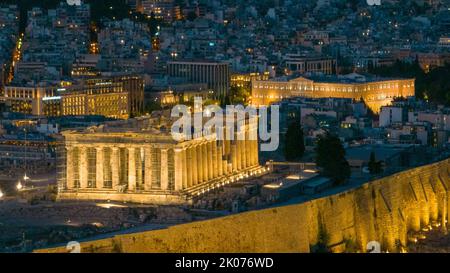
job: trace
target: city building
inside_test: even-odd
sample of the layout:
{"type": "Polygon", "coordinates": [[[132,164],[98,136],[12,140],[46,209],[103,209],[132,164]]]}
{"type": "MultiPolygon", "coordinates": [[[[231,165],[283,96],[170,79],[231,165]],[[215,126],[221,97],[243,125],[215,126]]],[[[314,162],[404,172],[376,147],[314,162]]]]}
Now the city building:
{"type": "Polygon", "coordinates": [[[405,107],[395,106],[382,106],[381,109],[379,117],[379,126],[382,127],[386,127],[394,123],[399,123],[406,122],[408,119],[408,113],[406,108],[405,107]]]}
{"type": "Polygon", "coordinates": [[[55,95],[56,88],[52,87],[41,87],[37,86],[33,87],[23,86],[5,86],[4,89],[3,95],[0,99],[1,100],[5,101],[6,105],[10,107],[11,111],[16,112],[27,114],[37,115],[41,115],[43,111],[43,98],[47,97],[51,97],[55,95]]]}
{"type": "Polygon", "coordinates": [[[229,65],[228,63],[204,61],[169,61],[167,64],[167,71],[169,76],[174,77],[179,77],[184,78],[188,81],[192,83],[207,83],[210,89],[214,90],[216,97],[227,96],[230,85],[230,76],[229,65]]]}
{"type": "Polygon", "coordinates": [[[72,83],[62,86],[48,85],[44,87],[14,86],[6,86],[4,89],[4,94],[0,99],[4,100],[7,105],[11,107],[11,111],[35,115],[55,116],[78,115],[102,115],[108,117],[125,119],[134,115],[139,115],[143,112],[144,94],[144,82],[142,78],[138,76],[112,76],[114,77],[91,78],[72,83]]]}
{"type": "Polygon", "coordinates": [[[269,72],[260,73],[258,72],[254,72],[250,73],[233,73],[230,78],[230,82],[231,86],[240,87],[242,87],[246,89],[251,89],[251,85],[253,80],[268,80],[269,78],[269,72]]]}
{"type": "Polygon", "coordinates": [[[299,54],[287,54],[284,58],[285,67],[292,72],[306,73],[308,72],[312,73],[335,74],[337,70],[337,63],[336,59],[327,57],[312,57],[306,56],[299,54]]]}
{"type": "Polygon", "coordinates": [[[397,97],[407,97],[414,96],[414,79],[388,79],[372,77],[367,77],[355,73],[342,76],[318,76],[282,77],[265,81],[254,80],[252,84],[252,104],[257,106],[260,105],[267,105],[282,100],[283,98],[296,97],[327,98],[325,97],[348,98],[358,100],[363,99],[364,101],[372,111],[378,113],[381,106],[388,105],[397,97]]]}
{"type": "MultiPolygon", "coordinates": [[[[152,115],[123,121],[110,122],[96,127],[91,127],[81,131],[63,131],[65,139],[66,159],[60,162],[65,170],[59,181],[59,199],[124,201],[140,203],[169,204],[183,204],[191,202],[193,197],[198,196],[211,190],[253,175],[263,172],[258,162],[258,144],[256,140],[223,140],[217,140],[215,132],[210,132],[211,135],[201,137],[196,134],[192,140],[183,139],[177,142],[170,133],[171,120],[161,113],[155,111],[152,115]]],[[[250,118],[235,134],[248,134],[257,129],[257,118],[250,118]]]]}
{"type": "Polygon", "coordinates": [[[149,16],[153,14],[157,19],[162,19],[167,22],[170,22],[174,20],[179,20],[182,18],[180,6],[176,2],[175,0],[142,0],[138,9],[138,11],[141,10],[143,14],[145,14],[149,16]]]}
{"type": "Polygon", "coordinates": [[[432,69],[438,67],[444,66],[445,64],[450,62],[450,53],[436,53],[432,52],[428,53],[419,53],[417,54],[417,58],[421,67],[425,72],[429,72],[432,69]]]}

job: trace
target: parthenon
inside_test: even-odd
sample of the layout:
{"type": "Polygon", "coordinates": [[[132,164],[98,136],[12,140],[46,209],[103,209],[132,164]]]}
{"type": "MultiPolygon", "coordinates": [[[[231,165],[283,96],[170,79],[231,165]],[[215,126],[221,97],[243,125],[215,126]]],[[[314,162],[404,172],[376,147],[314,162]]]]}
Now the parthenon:
{"type": "Polygon", "coordinates": [[[170,134],[170,120],[162,116],[147,116],[123,121],[117,121],[79,131],[64,131],[66,156],[64,170],[59,179],[59,190],[58,199],[63,200],[104,200],[159,204],[180,204],[189,203],[193,197],[236,180],[264,172],[258,162],[258,140],[249,140],[248,136],[252,130],[257,130],[257,118],[247,119],[241,130],[237,130],[236,134],[246,134],[245,140],[218,140],[214,131],[211,138],[203,136],[189,140],[175,141],[170,134]]]}

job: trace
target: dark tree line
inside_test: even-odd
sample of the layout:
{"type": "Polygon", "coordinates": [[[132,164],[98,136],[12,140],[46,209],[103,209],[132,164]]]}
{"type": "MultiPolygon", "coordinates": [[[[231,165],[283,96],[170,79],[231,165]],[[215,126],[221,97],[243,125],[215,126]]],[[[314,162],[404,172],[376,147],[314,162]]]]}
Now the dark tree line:
{"type": "Polygon", "coordinates": [[[304,139],[303,130],[298,119],[289,124],[285,137],[284,153],[286,161],[296,161],[300,159],[303,155],[305,151],[304,139]]]}
{"type": "Polygon", "coordinates": [[[322,173],[331,179],[337,185],[343,184],[347,181],[351,174],[351,170],[348,162],[345,157],[345,150],[339,138],[328,132],[326,134],[318,137],[316,149],[316,162],[317,166],[322,168],[322,173]]]}

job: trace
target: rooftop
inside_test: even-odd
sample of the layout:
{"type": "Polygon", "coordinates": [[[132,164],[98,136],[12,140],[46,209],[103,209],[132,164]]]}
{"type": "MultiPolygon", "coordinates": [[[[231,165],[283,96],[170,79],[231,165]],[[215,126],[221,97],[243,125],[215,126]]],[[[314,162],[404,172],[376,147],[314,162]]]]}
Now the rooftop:
{"type": "Polygon", "coordinates": [[[290,81],[299,80],[303,78],[309,80],[320,83],[363,83],[384,81],[399,80],[405,80],[405,78],[393,78],[379,77],[374,75],[353,73],[345,75],[327,75],[319,73],[309,73],[303,74],[295,73],[289,76],[284,76],[272,79],[270,81],[288,82],[290,81]]]}

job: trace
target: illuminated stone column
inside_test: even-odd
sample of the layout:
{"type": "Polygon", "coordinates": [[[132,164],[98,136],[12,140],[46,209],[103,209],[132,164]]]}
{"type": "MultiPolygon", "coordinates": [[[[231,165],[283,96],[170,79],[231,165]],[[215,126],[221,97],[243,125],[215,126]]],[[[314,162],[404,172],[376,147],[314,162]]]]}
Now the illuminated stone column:
{"type": "Polygon", "coordinates": [[[182,181],[183,185],[182,188],[185,189],[188,187],[187,184],[188,171],[187,162],[187,149],[185,148],[183,148],[182,153],[182,167],[183,165],[182,174],[182,181]]]}
{"type": "Polygon", "coordinates": [[[198,145],[197,147],[196,145],[197,163],[197,179],[196,184],[199,184],[203,182],[203,158],[201,145],[198,145]]]}
{"type": "MultiPolygon", "coordinates": [[[[448,220],[450,220],[450,189],[446,189],[446,197],[445,195],[446,200],[447,210],[446,209],[447,215],[446,215],[447,217],[447,221],[446,226],[448,227],[449,225],[448,220]]],[[[445,219],[444,222],[445,224],[445,219]]],[[[443,216],[442,218],[444,218],[443,216]]]]}
{"type": "Polygon", "coordinates": [[[147,191],[151,190],[152,182],[152,147],[150,146],[146,146],[144,149],[145,163],[145,167],[144,174],[145,172],[144,183],[144,189],[147,191]]]}
{"type": "Polygon", "coordinates": [[[236,164],[236,168],[237,170],[241,170],[242,156],[242,141],[240,140],[236,140],[236,157],[237,159],[236,164]]]}
{"type": "MultiPolygon", "coordinates": [[[[447,226],[447,222],[446,224],[447,218],[447,197],[448,193],[447,191],[443,191],[445,192],[441,193],[442,197],[441,218],[441,231],[445,233],[446,234],[448,233],[447,226]]],[[[439,177],[438,179],[440,179],[439,177]]]]}
{"type": "Polygon", "coordinates": [[[223,175],[223,167],[224,165],[222,157],[223,146],[218,144],[222,143],[223,145],[223,141],[219,141],[219,142],[214,143],[219,146],[216,146],[217,158],[217,176],[219,176],[219,177],[223,175]]]}
{"type": "Polygon", "coordinates": [[[137,156],[136,157],[136,165],[135,163],[136,169],[136,186],[138,190],[141,188],[139,188],[143,183],[143,163],[144,155],[141,147],[138,147],[136,152],[137,156]]]}
{"type": "Polygon", "coordinates": [[[80,156],[80,162],[79,167],[80,167],[79,171],[80,179],[80,188],[83,189],[87,188],[88,174],[88,170],[87,151],[87,147],[83,146],[81,146],[80,148],[79,146],[80,156]]]}
{"type": "Polygon", "coordinates": [[[225,140],[224,143],[224,156],[225,154],[224,166],[223,170],[225,174],[233,173],[232,172],[232,161],[233,159],[231,153],[231,141],[229,140],[225,140]],[[231,162],[228,161],[231,160],[231,162]]]}
{"type": "Polygon", "coordinates": [[[216,178],[218,175],[218,162],[217,147],[217,143],[216,141],[212,141],[211,143],[212,155],[212,178],[216,178]]]}
{"type": "Polygon", "coordinates": [[[254,134],[254,139],[251,140],[251,147],[252,145],[251,154],[251,158],[252,158],[251,162],[253,166],[255,166],[259,165],[258,154],[259,149],[258,138],[258,120],[255,116],[255,118],[251,120],[250,130],[251,130],[253,136],[254,134]]]}
{"type": "Polygon", "coordinates": [[[103,170],[104,162],[104,157],[103,148],[102,146],[100,147],[96,147],[96,187],[97,189],[101,189],[103,188],[104,174],[104,168],[103,170]]]}
{"type": "Polygon", "coordinates": [[[247,167],[253,166],[253,149],[254,149],[253,145],[253,141],[251,140],[247,140],[247,142],[246,147],[247,147],[246,151],[246,155],[247,167]]]}
{"type": "Polygon", "coordinates": [[[190,164],[191,168],[188,169],[191,169],[191,182],[190,186],[196,185],[198,180],[198,173],[197,168],[199,167],[198,164],[197,154],[196,149],[197,149],[196,146],[192,146],[189,150],[190,150],[191,159],[190,164]]]}
{"type": "Polygon", "coordinates": [[[208,141],[205,146],[207,155],[207,159],[208,165],[207,163],[208,176],[208,180],[211,180],[214,176],[213,171],[214,173],[213,166],[213,150],[212,146],[213,142],[212,141],[208,141]]]}
{"type": "Polygon", "coordinates": [[[135,191],[136,189],[136,163],[135,148],[133,147],[129,147],[128,150],[128,191],[135,191]]]}
{"type": "Polygon", "coordinates": [[[248,167],[253,166],[252,161],[252,149],[253,149],[252,145],[252,141],[248,140],[245,140],[246,145],[245,154],[245,166],[248,167]]]}
{"type": "Polygon", "coordinates": [[[175,148],[174,151],[174,174],[175,184],[174,189],[177,190],[181,190],[183,187],[183,174],[182,176],[183,170],[182,153],[182,149],[180,148],[175,148]]]}
{"type": "Polygon", "coordinates": [[[74,148],[70,146],[67,146],[66,149],[67,149],[66,156],[66,187],[67,189],[71,189],[74,188],[74,172],[73,168],[74,152],[74,148]]]}
{"type": "Polygon", "coordinates": [[[254,158],[254,163],[255,165],[259,165],[259,144],[257,140],[256,139],[253,143],[254,147],[253,151],[254,155],[253,154],[254,158]]]}
{"type": "Polygon", "coordinates": [[[168,188],[168,150],[162,148],[161,151],[161,189],[163,190],[167,190],[168,188]]]}
{"type": "Polygon", "coordinates": [[[255,160],[254,157],[254,142],[256,141],[250,140],[248,142],[249,149],[248,154],[248,162],[249,166],[251,166],[255,165],[254,160],[255,160]]]}
{"type": "Polygon", "coordinates": [[[192,155],[192,148],[190,147],[186,149],[186,160],[185,164],[186,172],[186,187],[188,188],[192,186],[192,175],[193,165],[195,165],[192,155]]]}
{"type": "Polygon", "coordinates": [[[208,153],[207,145],[208,145],[207,143],[203,143],[201,146],[202,152],[202,159],[203,165],[202,163],[203,171],[203,182],[208,181],[209,171],[208,153]]]}
{"type": "Polygon", "coordinates": [[[247,135],[244,131],[244,140],[241,140],[242,144],[242,156],[241,154],[242,160],[242,165],[241,163],[242,169],[248,168],[247,167],[247,155],[249,151],[247,150],[248,148],[246,144],[247,144],[247,135]]]}
{"type": "Polygon", "coordinates": [[[232,168],[231,172],[233,172],[237,170],[237,165],[238,160],[237,153],[237,141],[233,142],[235,143],[231,143],[231,154],[232,168]]]}
{"type": "Polygon", "coordinates": [[[112,147],[111,162],[112,181],[112,185],[114,190],[118,190],[117,189],[120,183],[119,178],[119,148],[117,147],[112,147]]]}

